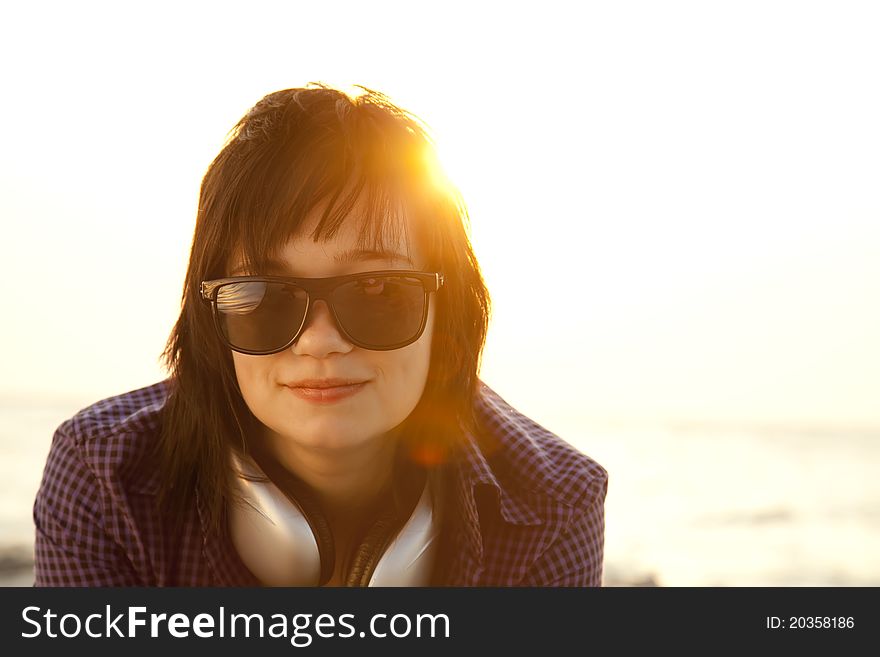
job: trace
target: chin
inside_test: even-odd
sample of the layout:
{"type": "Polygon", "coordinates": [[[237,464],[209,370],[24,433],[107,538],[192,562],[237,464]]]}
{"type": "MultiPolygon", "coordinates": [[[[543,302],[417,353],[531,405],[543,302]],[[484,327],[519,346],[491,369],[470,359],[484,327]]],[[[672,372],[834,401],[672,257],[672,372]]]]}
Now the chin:
{"type": "Polygon", "coordinates": [[[370,441],[375,432],[369,432],[363,423],[346,419],[321,418],[315,421],[309,421],[297,426],[289,435],[289,439],[305,447],[339,449],[353,447],[370,441]]]}
{"type": "Polygon", "coordinates": [[[309,448],[339,451],[344,451],[356,448],[366,443],[370,442],[371,438],[361,435],[357,436],[345,435],[328,435],[327,433],[317,436],[309,436],[307,440],[299,440],[300,444],[309,448]]]}

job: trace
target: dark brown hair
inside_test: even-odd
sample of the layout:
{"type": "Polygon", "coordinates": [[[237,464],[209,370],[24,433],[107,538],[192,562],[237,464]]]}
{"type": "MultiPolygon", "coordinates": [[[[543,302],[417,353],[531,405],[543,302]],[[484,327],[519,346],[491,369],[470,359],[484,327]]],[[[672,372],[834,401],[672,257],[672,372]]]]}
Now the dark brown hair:
{"type": "Polygon", "coordinates": [[[436,306],[430,369],[424,394],[400,431],[411,459],[431,469],[450,461],[464,429],[478,435],[472,404],[479,384],[478,371],[489,320],[490,299],[468,236],[469,218],[460,194],[440,173],[429,132],[417,117],[397,107],[384,95],[361,86],[362,93],[351,95],[320,83],[281,91],[264,96],[233,128],[225,145],[209,167],[201,185],[197,219],[183,292],[181,312],[162,356],[169,373],[170,395],[165,406],[155,454],[163,476],[159,504],[179,521],[192,506],[191,492],[197,490],[211,528],[219,530],[230,495],[228,447],[245,445],[258,422],[245,403],[239,389],[230,352],[215,334],[210,307],[199,298],[200,282],[225,276],[233,254],[242,254],[248,269],[258,273],[289,237],[297,235],[307,214],[320,206],[324,210],[311,238],[329,242],[360,199],[365,210],[359,218],[361,247],[383,245],[386,235],[408,230],[400,209],[405,203],[426,257],[425,270],[443,272],[446,281],[432,299],[436,306]]]}

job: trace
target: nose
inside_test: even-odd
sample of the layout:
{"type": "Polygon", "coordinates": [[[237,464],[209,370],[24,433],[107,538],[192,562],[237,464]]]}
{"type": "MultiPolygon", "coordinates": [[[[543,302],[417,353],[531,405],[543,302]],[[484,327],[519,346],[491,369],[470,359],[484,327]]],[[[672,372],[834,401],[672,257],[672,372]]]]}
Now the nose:
{"type": "Polygon", "coordinates": [[[319,357],[324,357],[329,353],[350,351],[352,347],[339,328],[328,304],[323,300],[314,300],[310,305],[309,311],[302,331],[292,346],[294,353],[319,357]]]}

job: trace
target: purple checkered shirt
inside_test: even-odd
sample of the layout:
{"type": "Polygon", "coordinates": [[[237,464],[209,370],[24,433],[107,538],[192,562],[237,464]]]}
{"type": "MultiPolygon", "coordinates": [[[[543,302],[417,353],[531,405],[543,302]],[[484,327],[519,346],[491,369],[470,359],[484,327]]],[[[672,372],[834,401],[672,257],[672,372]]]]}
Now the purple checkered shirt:
{"type": "MultiPolygon", "coordinates": [[[[33,511],[36,532],[35,555],[35,586],[260,586],[258,581],[242,563],[226,531],[219,535],[206,531],[202,501],[196,497],[182,532],[174,536],[156,505],[160,473],[147,465],[148,446],[158,433],[159,413],[168,392],[166,381],[95,403],[65,422],[56,430],[33,511]]],[[[604,543],[604,511],[608,474],[602,466],[519,412],[482,382],[476,408],[481,427],[501,446],[487,459],[472,436],[467,434],[450,470],[453,510],[443,531],[447,569],[432,581],[435,586],[602,586],[604,543]]]]}

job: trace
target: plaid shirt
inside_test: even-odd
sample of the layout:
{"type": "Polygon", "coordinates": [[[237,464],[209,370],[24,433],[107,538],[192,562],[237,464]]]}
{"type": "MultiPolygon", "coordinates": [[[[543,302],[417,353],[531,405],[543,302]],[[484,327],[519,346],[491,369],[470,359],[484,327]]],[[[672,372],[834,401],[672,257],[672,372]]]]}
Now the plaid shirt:
{"type": "MultiPolygon", "coordinates": [[[[146,464],[147,447],[158,431],[159,413],[167,393],[166,381],[160,383],[95,403],[65,422],[56,430],[32,513],[36,531],[35,554],[35,586],[260,586],[258,582],[242,563],[226,532],[219,537],[205,530],[203,503],[197,496],[181,535],[172,536],[156,506],[159,472],[146,464]]],[[[468,434],[450,472],[453,508],[449,525],[442,530],[446,570],[431,581],[438,586],[601,586],[603,573],[604,510],[608,473],[601,465],[520,413],[483,383],[477,405],[480,424],[500,446],[488,458],[468,434]]]]}

